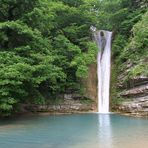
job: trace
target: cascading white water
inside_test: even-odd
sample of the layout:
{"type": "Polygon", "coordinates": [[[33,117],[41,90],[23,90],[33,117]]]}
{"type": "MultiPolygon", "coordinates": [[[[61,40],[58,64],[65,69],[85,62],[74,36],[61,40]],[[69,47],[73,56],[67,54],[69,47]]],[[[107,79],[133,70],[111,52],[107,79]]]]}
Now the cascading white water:
{"type": "Polygon", "coordinates": [[[97,65],[98,81],[98,112],[101,113],[108,113],[109,111],[109,100],[110,82],[110,74],[111,56],[111,40],[112,32],[102,30],[100,31],[95,31],[94,35],[99,49],[100,49],[98,53],[97,61],[97,65]]]}

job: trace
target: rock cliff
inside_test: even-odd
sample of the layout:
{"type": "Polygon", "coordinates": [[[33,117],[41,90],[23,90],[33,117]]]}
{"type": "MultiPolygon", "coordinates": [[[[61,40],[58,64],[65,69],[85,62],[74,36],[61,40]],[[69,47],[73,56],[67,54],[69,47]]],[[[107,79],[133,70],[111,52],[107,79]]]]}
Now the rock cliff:
{"type": "MultiPolygon", "coordinates": [[[[119,74],[118,78],[117,82],[118,80],[117,86],[120,91],[117,93],[117,97],[122,98],[121,102],[114,106],[113,109],[117,110],[116,111],[133,114],[143,116],[148,116],[148,77],[146,76],[141,76],[143,75],[133,78],[134,79],[129,79],[125,81],[123,80],[125,77],[124,73],[120,73],[122,74],[119,74]]],[[[128,71],[127,69],[126,71],[128,71]]],[[[126,75],[126,72],[125,73],[126,75]]]]}

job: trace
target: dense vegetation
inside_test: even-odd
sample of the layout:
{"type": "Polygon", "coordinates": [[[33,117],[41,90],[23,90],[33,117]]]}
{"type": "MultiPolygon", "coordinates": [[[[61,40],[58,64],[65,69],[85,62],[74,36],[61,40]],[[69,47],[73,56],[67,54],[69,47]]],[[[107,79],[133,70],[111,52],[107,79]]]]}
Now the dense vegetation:
{"type": "Polygon", "coordinates": [[[95,19],[91,10],[93,6],[89,1],[83,0],[76,1],[58,0],[0,0],[0,72],[0,114],[8,114],[17,109],[20,103],[45,103],[50,98],[56,97],[56,95],[63,92],[68,89],[73,89],[79,91],[80,88],[78,78],[87,76],[87,65],[94,61],[97,49],[95,45],[91,40],[91,35],[89,29],[90,25],[95,23],[95,19]]]}
{"type": "Polygon", "coordinates": [[[148,16],[146,0],[114,0],[110,1],[106,0],[101,1],[93,0],[0,0],[0,80],[0,114],[7,115],[19,109],[20,104],[25,103],[47,103],[49,99],[52,99],[66,91],[81,91],[80,81],[79,83],[80,78],[87,77],[87,70],[90,63],[94,62],[97,51],[96,45],[91,40],[91,33],[89,29],[91,25],[95,25],[99,29],[105,29],[114,31],[113,52],[116,66],[115,68],[119,72],[124,69],[124,64],[130,59],[134,65],[127,75],[129,78],[141,74],[148,75],[148,65],[145,64],[147,59],[148,25],[148,16]]]}

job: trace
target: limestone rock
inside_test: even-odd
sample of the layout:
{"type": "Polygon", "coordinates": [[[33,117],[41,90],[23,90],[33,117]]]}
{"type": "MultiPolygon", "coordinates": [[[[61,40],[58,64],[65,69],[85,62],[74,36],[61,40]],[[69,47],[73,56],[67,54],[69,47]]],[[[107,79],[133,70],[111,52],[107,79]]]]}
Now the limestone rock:
{"type": "Polygon", "coordinates": [[[132,89],[130,89],[121,93],[120,95],[123,96],[131,97],[132,96],[138,96],[136,95],[140,96],[144,96],[148,94],[148,84],[144,85],[141,86],[135,87],[132,89]]]}

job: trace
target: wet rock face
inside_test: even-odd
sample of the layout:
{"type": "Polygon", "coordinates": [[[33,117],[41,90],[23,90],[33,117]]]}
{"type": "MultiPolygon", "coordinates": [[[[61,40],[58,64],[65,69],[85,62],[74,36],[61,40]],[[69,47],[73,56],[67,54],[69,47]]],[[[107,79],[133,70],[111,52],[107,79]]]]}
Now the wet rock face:
{"type": "Polygon", "coordinates": [[[89,98],[95,101],[96,103],[98,99],[97,94],[97,87],[98,83],[97,78],[97,64],[95,63],[93,64],[92,64],[87,68],[89,68],[88,71],[88,75],[87,80],[86,78],[83,82],[83,84],[85,88],[85,97],[89,98]]]}

